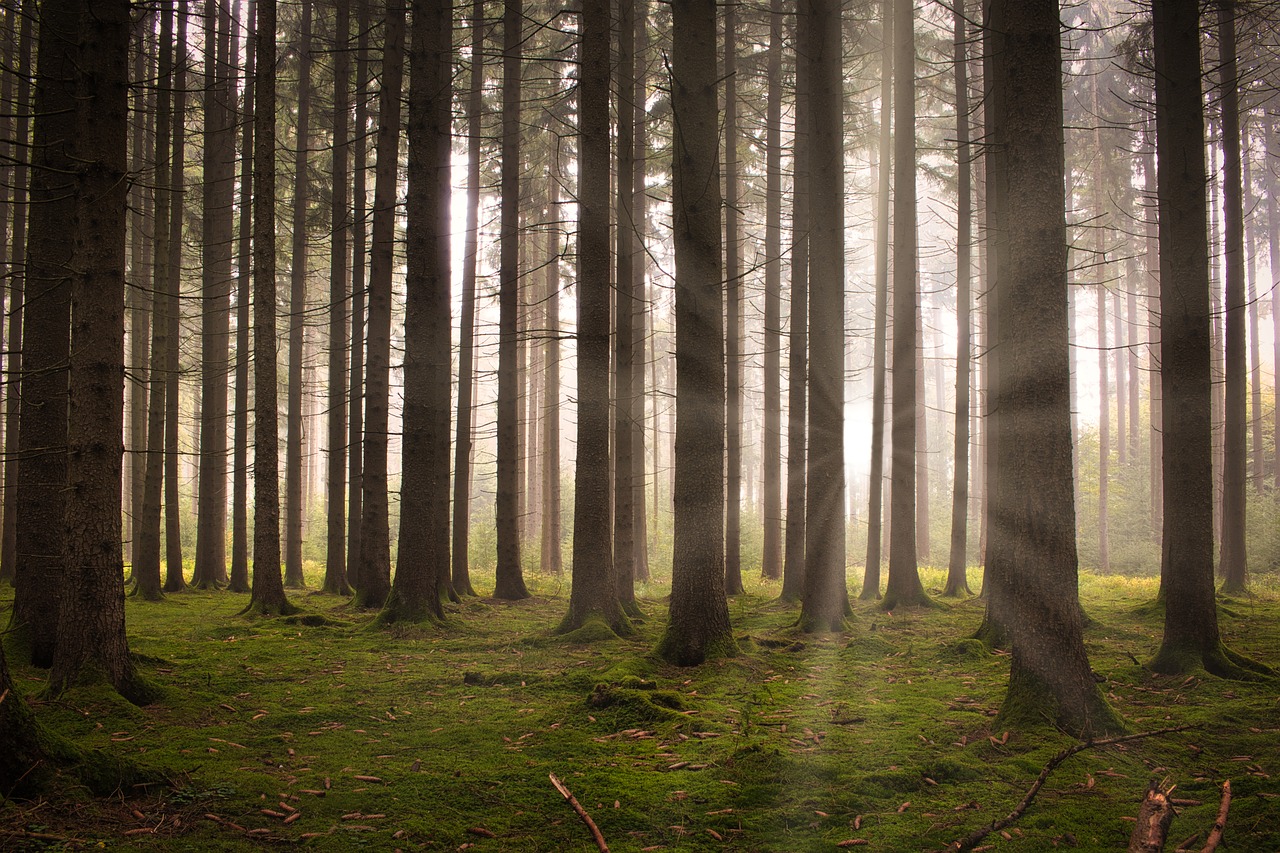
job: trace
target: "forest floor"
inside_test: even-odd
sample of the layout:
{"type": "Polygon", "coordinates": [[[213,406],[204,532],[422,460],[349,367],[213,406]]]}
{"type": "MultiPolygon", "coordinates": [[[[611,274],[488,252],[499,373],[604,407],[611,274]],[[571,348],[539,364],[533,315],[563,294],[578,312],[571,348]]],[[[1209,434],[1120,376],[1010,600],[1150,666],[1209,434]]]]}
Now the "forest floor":
{"type": "MultiPolygon", "coordinates": [[[[0,849],[240,850],[299,845],[318,850],[588,851],[597,849],[587,828],[548,779],[555,773],[592,817],[613,851],[663,850],[820,851],[848,848],[888,851],[934,851],[1011,811],[1052,756],[1074,741],[1050,729],[1025,734],[992,728],[1007,678],[1008,659],[965,639],[979,624],[983,604],[972,598],[935,609],[887,613],[860,601],[845,635],[805,636],[794,632],[795,610],[776,603],[777,585],[758,582],[730,604],[742,655],[693,669],[669,667],[650,656],[665,622],[665,587],[641,588],[647,620],[630,640],[552,636],[567,606],[567,580],[534,576],[532,600],[515,603],[473,598],[451,609],[447,627],[375,629],[343,599],[293,590],[303,616],[268,620],[239,617],[246,595],[185,592],[156,605],[130,599],[127,630],[142,673],[166,689],[163,702],[139,709],[101,691],[40,701],[44,672],[15,666],[14,677],[46,725],[84,747],[101,749],[161,770],[171,782],[99,799],[71,787],[49,798],[0,805],[0,849]]],[[[1173,823],[1170,845],[1211,828],[1226,778],[1233,787],[1225,850],[1280,850],[1280,685],[1223,681],[1203,674],[1158,678],[1141,665],[1157,649],[1162,619],[1151,607],[1156,580],[1085,575],[1081,577],[1090,659],[1107,697],[1136,732],[1193,724],[1194,729],[1081,752],[1060,764],[1021,819],[982,842],[994,851],[1123,850],[1145,789],[1153,779],[1178,787],[1172,796],[1188,800],[1173,823]]],[[[1222,629],[1228,646],[1274,666],[1280,664],[1280,578],[1263,575],[1252,596],[1223,601],[1222,629]]],[[[926,570],[925,587],[939,588],[943,574],[926,570]]],[[[0,599],[5,619],[12,592],[0,599]]]]}

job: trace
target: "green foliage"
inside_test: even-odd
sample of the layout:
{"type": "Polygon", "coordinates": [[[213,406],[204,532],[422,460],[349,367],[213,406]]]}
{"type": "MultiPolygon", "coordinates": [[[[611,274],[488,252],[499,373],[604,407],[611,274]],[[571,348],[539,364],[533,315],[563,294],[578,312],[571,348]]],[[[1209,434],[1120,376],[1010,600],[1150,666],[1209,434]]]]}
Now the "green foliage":
{"type": "MultiPolygon", "coordinates": [[[[848,633],[797,637],[794,610],[775,603],[776,588],[747,575],[748,593],[730,603],[740,653],[693,668],[667,666],[650,653],[665,627],[663,587],[651,587],[635,637],[572,644],[550,634],[566,610],[564,579],[530,575],[533,599],[517,603],[472,599],[449,608],[449,627],[403,633],[364,630],[373,615],[351,612],[344,599],[312,593],[296,597],[305,613],[296,619],[238,619],[246,596],[202,591],[171,595],[162,604],[128,602],[129,630],[143,675],[167,688],[163,702],[140,709],[100,691],[73,692],[59,702],[32,702],[42,724],[78,749],[161,769],[173,787],[121,787],[126,802],[87,799],[67,776],[38,817],[45,833],[138,850],[252,850],[266,843],[304,843],[313,850],[455,849],[470,842],[480,850],[591,851],[590,836],[546,779],[550,772],[564,780],[615,849],[785,851],[833,849],[841,841],[862,837],[881,850],[937,849],[1014,807],[1048,758],[1073,741],[1051,729],[993,727],[1008,681],[1008,658],[969,640],[983,612],[977,599],[940,610],[883,613],[872,603],[855,603],[848,633]]],[[[1055,772],[1001,851],[1043,851],[1074,835],[1079,849],[1121,849],[1153,768],[1202,806],[1185,807],[1174,826],[1181,838],[1212,824],[1220,781],[1230,775],[1236,794],[1227,830],[1237,850],[1279,849],[1274,682],[1229,684],[1205,675],[1160,677],[1140,666],[1160,645],[1161,615],[1133,610],[1155,596],[1155,579],[1083,574],[1081,595],[1096,624],[1085,631],[1091,659],[1109,703],[1138,731],[1198,723],[1200,730],[1080,754],[1055,772]]],[[[1262,574],[1251,597],[1233,601],[1221,624],[1227,646],[1273,665],[1280,655],[1280,582],[1262,574]]],[[[0,808],[0,831],[34,828],[28,803],[0,808]]],[[[38,697],[45,673],[17,666],[13,676],[22,691],[38,697]]],[[[941,571],[924,570],[926,589],[941,585],[941,571]]],[[[492,576],[478,575],[478,588],[492,588],[492,576]]]]}

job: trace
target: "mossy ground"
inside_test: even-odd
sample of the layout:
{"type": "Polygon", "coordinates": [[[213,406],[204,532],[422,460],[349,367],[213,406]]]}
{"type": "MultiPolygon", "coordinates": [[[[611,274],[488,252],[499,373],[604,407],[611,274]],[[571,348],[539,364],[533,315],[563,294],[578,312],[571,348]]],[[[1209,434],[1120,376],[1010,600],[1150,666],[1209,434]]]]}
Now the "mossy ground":
{"type": "MultiPolygon", "coordinates": [[[[447,625],[368,629],[373,618],[334,596],[292,593],[306,615],[286,620],[241,617],[247,595],[186,591],[158,604],[129,599],[129,635],[143,675],[165,688],[161,703],[138,709],[98,691],[39,701],[45,673],[18,666],[13,674],[46,725],[73,742],[160,768],[173,784],[129,789],[104,799],[74,788],[0,808],[0,848],[11,850],[71,847],[155,850],[249,850],[274,842],[317,849],[556,851],[594,851],[588,832],[547,779],[555,772],[597,821],[612,850],[818,851],[857,838],[882,851],[933,850],[1012,809],[1048,758],[1073,741],[1051,730],[1010,734],[991,728],[1007,679],[1007,659],[969,640],[983,612],[977,600],[886,614],[873,602],[856,602],[847,634],[803,635],[793,630],[798,610],[777,604],[778,584],[753,584],[729,606],[742,653],[691,669],[671,668],[651,655],[665,624],[665,587],[643,588],[636,636],[580,643],[552,634],[568,606],[563,580],[532,576],[533,599],[514,603],[472,598],[449,608],[447,625]]],[[[1178,784],[1176,796],[1204,802],[1181,811],[1170,836],[1178,840],[1212,825],[1221,781],[1230,777],[1235,792],[1226,837],[1234,850],[1280,850],[1280,689],[1276,682],[1235,683],[1203,675],[1160,677],[1141,667],[1159,646],[1160,618],[1134,609],[1155,595],[1155,580],[1083,576],[1081,594],[1096,623],[1085,634],[1104,694],[1136,731],[1194,723],[1203,729],[1081,753],[1059,767],[1007,839],[991,836],[997,851],[1122,849],[1150,778],[1178,784]]],[[[1259,576],[1254,597],[1235,600],[1221,627],[1229,647],[1272,665],[1280,661],[1280,590],[1274,577],[1259,576]]],[[[925,571],[926,589],[940,589],[945,572],[925,571]]]]}

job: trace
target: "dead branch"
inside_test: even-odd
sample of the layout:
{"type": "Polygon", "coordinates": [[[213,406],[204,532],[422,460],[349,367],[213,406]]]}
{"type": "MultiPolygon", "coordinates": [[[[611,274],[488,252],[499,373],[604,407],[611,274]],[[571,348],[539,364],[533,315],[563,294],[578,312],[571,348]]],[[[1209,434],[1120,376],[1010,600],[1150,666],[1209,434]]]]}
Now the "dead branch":
{"type": "Polygon", "coordinates": [[[1050,759],[1019,804],[1006,816],[972,832],[967,836],[954,842],[946,848],[947,853],[962,853],[975,847],[987,836],[994,832],[1000,831],[1020,818],[1038,793],[1049,776],[1061,763],[1078,753],[1091,748],[1106,746],[1175,733],[1197,728],[1198,725],[1190,724],[1175,727],[1078,743],[1064,749],[1050,759]]]}
{"type": "Polygon", "coordinates": [[[1175,813],[1173,805],[1165,791],[1153,779],[1142,802],[1127,849],[1128,853],[1161,853],[1164,849],[1171,824],[1175,813]]]}
{"type": "Polygon", "coordinates": [[[1231,786],[1229,780],[1225,780],[1222,787],[1222,794],[1218,814],[1201,853],[1213,853],[1220,843],[1225,827],[1231,800],[1231,786]]]}
{"type": "Polygon", "coordinates": [[[549,775],[549,779],[559,792],[563,796],[589,829],[598,848],[603,853],[609,853],[609,849],[600,830],[589,815],[563,783],[553,773],[549,775]]]}

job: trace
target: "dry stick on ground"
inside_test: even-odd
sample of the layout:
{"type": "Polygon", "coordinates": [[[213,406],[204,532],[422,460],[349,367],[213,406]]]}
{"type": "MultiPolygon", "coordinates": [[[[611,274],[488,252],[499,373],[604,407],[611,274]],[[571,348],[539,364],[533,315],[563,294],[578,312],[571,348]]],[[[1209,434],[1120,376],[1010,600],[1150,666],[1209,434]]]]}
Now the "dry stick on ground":
{"type": "Polygon", "coordinates": [[[1201,853],[1213,853],[1220,843],[1226,822],[1231,800],[1231,786],[1229,780],[1225,780],[1223,784],[1220,806],[1215,822],[1201,853]]]}
{"type": "Polygon", "coordinates": [[[609,849],[598,827],[572,794],[562,782],[552,773],[548,776],[552,783],[583,821],[590,831],[597,846],[602,853],[608,853],[609,849]]]}
{"type": "Polygon", "coordinates": [[[1128,853],[1161,853],[1164,849],[1169,831],[1175,812],[1167,791],[1163,790],[1159,784],[1153,780],[1144,796],[1127,849],[1128,853]]]}
{"type": "Polygon", "coordinates": [[[947,853],[959,853],[970,850],[991,833],[999,831],[1019,819],[1028,807],[1054,769],[1070,757],[1080,752],[1091,748],[1112,745],[1199,728],[1200,726],[1192,724],[1175,727],[1121,736],[1075,744],[1063,750],[1050,759],[1021,801],[1006,817],[974,831],[964,838],[954,842],[946,848],[947,853]]]}

